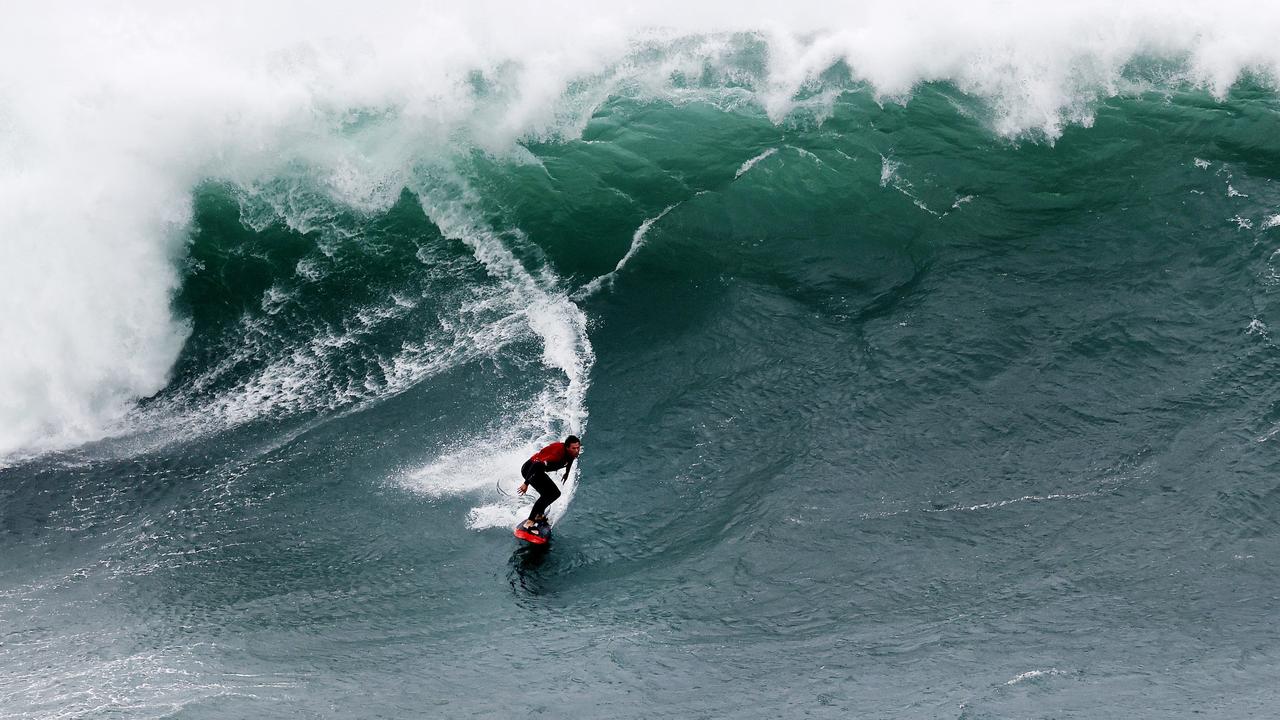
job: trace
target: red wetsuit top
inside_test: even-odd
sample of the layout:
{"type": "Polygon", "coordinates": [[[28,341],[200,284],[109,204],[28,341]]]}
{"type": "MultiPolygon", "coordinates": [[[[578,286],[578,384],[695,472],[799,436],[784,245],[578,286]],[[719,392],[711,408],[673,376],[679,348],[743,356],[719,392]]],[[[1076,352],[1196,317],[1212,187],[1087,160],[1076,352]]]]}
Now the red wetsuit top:
{"type": "Polygon", "coordinates": [[[529,463],[541,463],[543,471],[553,471],[563,469],[568,470],[574,459],[569,453],[564,442],[555,442],[545,447],[530,457],[529,463]]]}

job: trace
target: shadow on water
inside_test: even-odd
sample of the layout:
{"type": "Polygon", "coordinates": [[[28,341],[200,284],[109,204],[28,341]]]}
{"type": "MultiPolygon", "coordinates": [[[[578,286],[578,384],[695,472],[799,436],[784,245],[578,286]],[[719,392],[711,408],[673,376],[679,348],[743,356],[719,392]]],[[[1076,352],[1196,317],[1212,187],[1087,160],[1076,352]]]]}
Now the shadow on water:
{"type": "Polygon", "coordinates": [[[516,596],[529,595],[539,595],[544,592],[546,580],[541,569],[550,557],[550,541],[545,545],[539,546],[523,543],[513,553],[509,562],[508,579],[516,596]]]}

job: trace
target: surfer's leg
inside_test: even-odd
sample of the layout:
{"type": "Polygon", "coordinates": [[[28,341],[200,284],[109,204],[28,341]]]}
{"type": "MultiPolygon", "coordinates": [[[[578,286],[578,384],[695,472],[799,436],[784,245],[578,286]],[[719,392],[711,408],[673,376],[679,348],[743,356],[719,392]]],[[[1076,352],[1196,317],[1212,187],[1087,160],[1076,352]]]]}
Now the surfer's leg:
{"type": "MultiPolygon", "coordinates": [[[[522,466],[520,472],[523,482],[538,491],[540,498],[542,494],[541,483],[535,480],[537,475],[541,475],[545,476],[545,473],[535,470],[533,460],[528,460],[522,466]]],[[[535,515],[531,514],[522,525],[526,528],[531,528],[534,524],[533,519],[535,515]]]]}
{"type": "Polygon", "coordinates": [[[560,497],[561,493],[554,481],[544,472],[539,471],[530,474],[525,480],[539,493],[539,497],[534,504],[529,516],[530,521],[543,514],[548,506],[560,497]]]}

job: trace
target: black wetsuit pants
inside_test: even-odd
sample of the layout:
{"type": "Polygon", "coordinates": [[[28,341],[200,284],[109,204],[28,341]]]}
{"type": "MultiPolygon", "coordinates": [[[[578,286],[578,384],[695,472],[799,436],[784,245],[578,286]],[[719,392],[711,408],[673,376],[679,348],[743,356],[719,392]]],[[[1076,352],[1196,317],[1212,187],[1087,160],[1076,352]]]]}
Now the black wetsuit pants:
{"type": "Polygon", "coordinates": [[[528,460],[521,468],[521,474],[525,482],[532,486],[539,494],[538,498],[532,508],[529,518],[532,519],[544,513],[547,507],[561,496],[561,492],[552,478],[540,467],[541,463],[536,464],[528,460]]]}

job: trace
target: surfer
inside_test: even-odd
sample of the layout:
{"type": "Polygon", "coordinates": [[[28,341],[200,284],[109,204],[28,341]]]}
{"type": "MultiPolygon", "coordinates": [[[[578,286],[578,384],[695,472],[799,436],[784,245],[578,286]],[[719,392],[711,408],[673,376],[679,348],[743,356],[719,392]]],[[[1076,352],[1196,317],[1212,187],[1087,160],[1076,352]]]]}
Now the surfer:
{"type": "Polygon", "coordinates": [[[546,522],[545,512],[548,506],[560,497],[561,493],[547,471],[564,470],[562,482],[567,481],[572,463],[581,451],[581,443],[578,437],[571,435],[562,442],[555,442],[543,448],[532,456],[522,465],[521,474],[524,481],[516,491],[520,494],[525,494],[531,484],[540,495],[533,506],[528,519],[523,524],[523,528],[533,528],[539,521],[546,522]]]}

